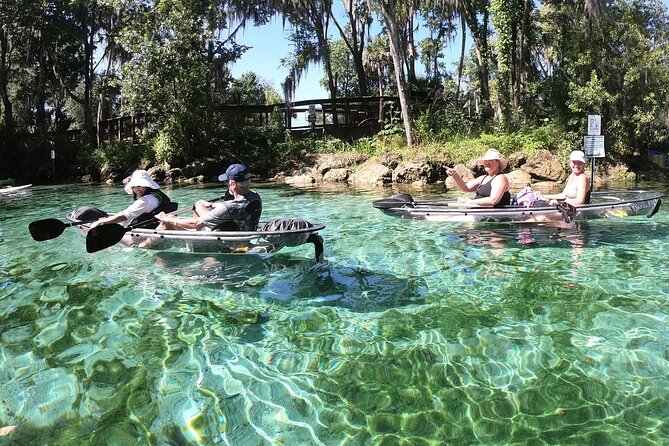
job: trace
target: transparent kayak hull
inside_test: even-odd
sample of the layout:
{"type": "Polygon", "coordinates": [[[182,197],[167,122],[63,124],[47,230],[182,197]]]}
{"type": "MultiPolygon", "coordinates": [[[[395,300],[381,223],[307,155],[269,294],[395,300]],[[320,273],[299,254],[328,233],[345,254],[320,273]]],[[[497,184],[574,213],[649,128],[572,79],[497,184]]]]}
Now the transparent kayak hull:
{"type": "Polygon", "coordinates": [[[481,207],[467,208],[456,202],[439,200],[417,201],[405,202],[401,200],[386,199],[373,202],[373,206],[388,215],[404,218],[441,222],[502,222],[525,223],[560,222],[567,221],[572,222],[606,218],[619,218],[642,215],[652,217],[659,209],[663,195],[657,192],[651,191],[632,190],[624,191],[593,192],[590,204],[573,207],[573,213],[567,217],[563,211],[554,206],[529,207],[511,206],[500,208],[489,208],[481,207]]]}
{"type": "MultiPolygon", "coordinates": [[[[183,252],[204,253],[251,254],[267,254],[276,252],[285,247],[293,247],[310,243],[314,245],[316,258],[321,260],[323,253],[323,238],[317,233],[324,229],[326,225],[311,223],[303,219],[286,218],[274,220],[266,223],[260,222],[259,227],[267,229],[255,231],[162,230],[139,228],[129,228],[122,240],[128,245],[139,247],[143,242],[151,240],[147,249],[156,250],[167,250],[183,252]]],[[[86,237],[90,228],[88,224],[82,224],[77,226],[81,233],[86,237]]],[[[72,222],[80,222],[70,214],[65,217],[72,222]]]]}
{"type": "Polygon", "coordinates": [[[274,252],[286,247],[299,246],[308,243],[312,243],[315,238],[320,238],[318,232],[326,227],[321,224],[315,224],[307,228],[277,231],[253,231],[249,232],[233,231],[195,231],[173,230],[158,231],[151,229],[132,229],[128,233],[133,243],[138,245],[147,240],[152,239],[151,249],[162,249],[175,248],[182,251],[191,252],[202,252],[248,254],[262,254],[274,252]]]}

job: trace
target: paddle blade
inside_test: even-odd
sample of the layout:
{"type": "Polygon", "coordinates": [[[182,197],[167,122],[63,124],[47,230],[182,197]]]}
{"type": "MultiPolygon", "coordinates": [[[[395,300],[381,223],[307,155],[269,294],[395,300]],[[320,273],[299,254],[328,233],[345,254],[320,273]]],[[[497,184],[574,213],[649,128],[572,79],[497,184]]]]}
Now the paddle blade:
{"type": "Polygon", "coordinates": [[[86,239],[86,249],[88,253],[94,253],[112,246],[120,241],[129,229],[117,224],[104,224],[91,229],[87,234],[86,239]]]}
{"type": "Polygon", "coordinates": [[[566,202],[562,202],[557,205],[558,211],[562,214],[563,220],[567,223],[571,223],[574,219],[578,210],[572,205],[566,202]]]}
{"type": "Polygon", "coordinates": [[[396,194],[388,198],[374,201],[372,203],[373,207],[380,209],[387,209],[400,207],[405,206],[412,206],[413,208],[414,202],[413,198],[410,194],[404,193],[396,194]]]}
{"type": "Polygon", "coordinates": [[[61,235],[68,225],[57,219],[46,219],[35,221],[29,224],[29,231],[33,239],[37,241],[43,241],[55,238],[61,235]]]}

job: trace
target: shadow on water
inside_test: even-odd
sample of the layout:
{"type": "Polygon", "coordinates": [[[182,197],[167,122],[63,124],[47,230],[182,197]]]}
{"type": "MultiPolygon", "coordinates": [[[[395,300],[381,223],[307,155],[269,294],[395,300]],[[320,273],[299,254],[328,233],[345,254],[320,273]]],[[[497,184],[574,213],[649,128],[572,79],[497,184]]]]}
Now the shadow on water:
{"type": "Polygon", "coordinates": [[[423,303],[428,290],[423,279],[414,277],[402,277],[384,272],[374,271],[356,266],[345,266],[329,260],[316,264],[313,259],[296,257],[288,255],[260,256],[203,255],[165,252],[154,254],[154,262],[171,274],[177,274],[191,282],[206,286],[213,286],[236,290],[278,305],[319,307],[324,306],[338,307],[357,312],[370,312],[423,303]]]}
{"type": "Polygon", "coordinates": [[[299,306],[327,306],[343,308],[357,312],[368,312],[383,311],[388,309],[423,303],[428,292],[427,286],[422,278],[397,276],[386,272],[374,271],[359,267],[343,266],[337,263],[327,261],[298,271],[293,276],[284,276],[267,282],[260,290],[261,297],[278,302],[283,302],[299,306]]]}

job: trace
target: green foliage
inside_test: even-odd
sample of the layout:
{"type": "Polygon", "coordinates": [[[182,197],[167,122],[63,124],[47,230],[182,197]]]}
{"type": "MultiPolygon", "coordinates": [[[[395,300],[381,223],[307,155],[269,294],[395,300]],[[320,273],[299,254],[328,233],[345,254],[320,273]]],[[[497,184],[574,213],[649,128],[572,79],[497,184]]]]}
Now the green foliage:
{"type": "MultiPolygon", "coordinates": [[[[331,59],[333,76],[335,76],[337,81],[336,85],[337,93],[337,97],[355,97],[360,93],[358,77],[356,72],[352,54],[342,39],[331,41],[331,59]]],[[[320,80],[320,84],[327,89],[328,87],[328,79],[325,77],[320,80]]]]}
{"type": "Polygon", "coordinates": [[[379,145],[376,144],[374,138],[369,138],[361,138],[355,141],[352,145],[352,150],[356,152],[371,156],[379,153],[379,145]]]}
{"type": "Polygon", "coordinates": [[[522,151],[530,156],[540,149],[546,149],[556,152],[563,152],[570,149],[568,142],[563,140],[563,133],[554,126],[545,126],[539,128],[505,134],[482,134],[478,137],[472,138],[455,138],[441,143],[438,150],[432,152],[431,157],[447,161],[453,164],[466,163],[480,156],[489,148],[496,148],[503,154],[507,156],[518,151],[522,151]]]}
{"type": "Polygon", "coordinates": [[[453,102],[444,100],[438,100],[431,103],[417,113],[414,121],[416,136],[419,142],[424,143],[446,140],[456,137],[474,137],[481,129],[481,125],[477,117],[471,117],[467,115],[465,109],[453,102]]]}
{"type": "MultiPolygon", "coordinates": [[[[229,9],[204,2],[114,2],[48,2],[48,15],[40,1],[1,0],[0,17],[4,45],[0,45],[1,139],[16,134],[35,139],[1,151],[4,166],[8,159],[42,166],[48,132],[61,132],[69,128],[85,129],[94,114],[99,96],[104,116],[147,113],[150,122],[143,136],[148,148],[141,154],[119,142],[89,152],[63,144],[57,161],[80,164],[85,171],[93,163],[126,167],[144,157],[175,165],[208,156],[230,159],[251,159],[263,166],[293,153],[347,150],[345,145],[317,138],[301,142],[285,138],[282,118],[277,109],[264,129],[258,120],[235,121],[216,110],[223,103],[265,104],[283,102],[271,85],[251,72],[233,80],[229,65],[248,50],[231,36],[219,41],[231,19],[229,9]],[[93,43],[109,57],[95,71],[109,63],[109,73],[86,76],[92,65],[85,55],[90,45],[82,39],[90,32],[102,39],[93,43]]],[[[591,14],[593,2],[521,2],[517,0],[492,0],[488,2],[464,2],[458,10],[420,1],[415,10],[422,18],[430,37],[419,42],[419,56],[431,81],[445,83],[445,100],[414,101],[411,110],[420,147],[437,157],[445,145],[450,156],[463,160],[492,144],[505,151],[546,147],[561,153],[582,146],[587,114],[601,114],[609,158],[644,154],[649,147],[669,145],[669,100],[669,17],[665,6],[655,0],[623,0],[605,3],[597,14],[591,14]],[[451,39],[462,18],[474,49],[464,55],[461,88],[455,100],[456,88],[443,67],[444,44],[459,49],[451,39]],[[497,103],[495,116],[488,112],[490,97],[497,103]],[[495,132],[522,129],[501,137],[495,132]],[[546,118],[551,125],[536,128],[546,118]]],[[[288,62],[292,91],[312,63],[324,60],[340,96],[360,93],[352,49],[342,40],[329,40],[327,25],[333,25],[329,3],[317,3],[325,9],[315,10],[309,2],[233,4],[237,21],[263,25],[276,11],[293,27],[290,37],[295,49],[288,62]]],[[[399,42],[409,42],[410,3],[385,4],[392,9],[382,10],[383,2],[356,1],[354,24],[340,21],[342,36],[366,36],[357,43],[364,46],[364,67],[370,93],[397,94],[388,33],[399,31],[399,42]],[[372,19],[368,9],[372,7],[387,26],[379,36],[358,35],[372,19]]],[[[403,147],[404,125],[396,109],[377,136],[356,142],[353,149],[372,154],[403,147]]],[[[421,78],[412,85],[413,92],[431,90],[421,78]]],[[[409,48],[394,48],[406,64],[410,64],[409,48]]]]}
{"type": "Polygon", "coordinates": [[[239,78],[233,80],[231,84],[230,94],[233,99],[232,103],[247,105],[263,105],[267,103],[265,84],[254,72],[247,72],[239,78]]]}
{"type": "Polygon", "coordinates": [[[156,161],[161,164],[164,163],[168,165],[175,165],[183,161],[183,156],[180,152],[178,146],[175,142],[169,127],[165,127],[159,131],[159,133],[152,139],[150,143],[155,156],[156,161]]]}
{"type": "Polygon", "coordinates": [[[109,167],[121,170],[126,170],[131,166],[137,165],[143,159],[152,158],[152,153],[146,150],[145,146],[141,145],[134,146],[128,142],[118,141],[113,141],[102,145],[93,151],[93,161],[100,167],[109,167]]]}
{"type": "Polygon", "coordinates": [[[585,85],[581,86],[574,82],[570,82],[569,87],[569,99],[567,103],[570,111],[574,113],[576,119],[583,123],[583,117],[589,114],[601,114],[605,107],[615,100],[615,97],[606,90],[604,84],[595,71],[593,71],[588,81],[585,85]]]}
{"type": "Polygon", "coordinates": [[[401,110],[390,103],[389,109],[386,113],[390,118],[385,118],[382,124],[382,128],[379,133],[379,136],[390,136],[402,134],[404,133],[404,127],[401,115],[401,110]]]}

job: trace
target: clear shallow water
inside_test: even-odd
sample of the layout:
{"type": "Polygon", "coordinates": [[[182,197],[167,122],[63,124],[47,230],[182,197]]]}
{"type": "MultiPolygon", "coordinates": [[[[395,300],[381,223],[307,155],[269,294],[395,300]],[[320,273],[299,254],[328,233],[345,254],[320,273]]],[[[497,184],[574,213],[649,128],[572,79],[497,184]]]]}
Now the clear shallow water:
{"type": "MultiPolygon", "coordinates": [[[[264,217],[297,216],[325,224],[325,264],[315,264],[310,246],[283,251],[271,257],[186,255],[111,248],[92,255],[85,252],[83,240],[72,227],[52,241],[34,242],[27,233],[28,222],[62,215],[79,205],[90,204],[110,210],[122,208],[128,197],[118,188],[79,186],[34,187],[28,194],[0,198],[0,426],[17,426],[0,444],[34,445],[101,444],[128,445],[227,444],[233,445],[504,444],[666,444],[669,440],[669,287],[666,270],[669,256],[669,210],[666,203],[655,217],[590,222],[577,230],[491,226],[446,225],[389,218],[371,207],[371,201],[391,192],[299,190],[272,186],[258,187],[264,201],[264,217]]],[[[167,192],[184,206],[198,198],[216,198],[221,189],[175,188],[167,192]]]]}

